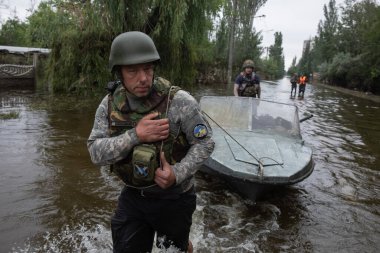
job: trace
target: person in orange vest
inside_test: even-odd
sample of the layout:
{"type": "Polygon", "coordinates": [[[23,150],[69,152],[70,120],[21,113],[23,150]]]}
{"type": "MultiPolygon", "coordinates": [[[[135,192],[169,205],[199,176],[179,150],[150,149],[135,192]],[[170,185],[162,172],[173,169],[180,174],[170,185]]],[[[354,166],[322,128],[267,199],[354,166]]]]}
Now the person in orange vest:
{"type": "Polygon", "coordinates": [[[302,74],[304,75],[301,75],[298,81],[299,85],[299,89],[298,96],[299,97],[303,98],[304,96],[305,89],[306,85],[307,79],[306,75],[302,74]]]}

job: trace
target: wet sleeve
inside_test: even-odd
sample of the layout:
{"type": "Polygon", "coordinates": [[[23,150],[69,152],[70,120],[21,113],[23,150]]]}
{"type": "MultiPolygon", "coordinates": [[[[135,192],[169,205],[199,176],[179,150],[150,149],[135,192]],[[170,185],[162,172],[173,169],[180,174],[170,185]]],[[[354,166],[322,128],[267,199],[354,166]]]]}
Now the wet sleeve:
{"type": "Polygon", "coordinates": [[[108,125],[108,95],[102,101],[97,110],[95,116],[94,124],[90,135],[87,141],[87,145],[90,155],[92,162],[96,165],[107,165],[112,164],[126,157],[133,147],[139,143],[136,133],[135,128],[129,130],[124,133],[117,136],[111,137],[109,136],[108,125]]]}
{"type": "Polygon", "coordinates": [[[203,115],[197,102],[191,95],[184,91],[179,91],[174,97],[170,109],[172,115],[175,121],[179,122],[181,131],[185,134],[189,144],[190,144],[190,148],[184,158],[179,162],[172,166],[176,177],[176,183],[179,184],[196,173],[196,172],[213,151],[214,147],[214,142],[212,139],[212,130],[204,115],[203,115]]]}

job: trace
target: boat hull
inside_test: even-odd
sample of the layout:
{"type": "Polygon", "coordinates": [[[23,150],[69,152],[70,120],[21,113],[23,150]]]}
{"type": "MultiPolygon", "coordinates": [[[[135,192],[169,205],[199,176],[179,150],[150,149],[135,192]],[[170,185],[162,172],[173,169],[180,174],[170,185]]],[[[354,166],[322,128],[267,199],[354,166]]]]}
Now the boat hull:
{"type": "Polygon", "coordinates": [[[278,182],[271,180],[267,181],[257,180],[247,180],[246,178],[240,177],[232,176],[223,172],[221,174],[220,166],[215,167],[215,163],[210,157],[201,169],[202,172],[209,174],[214,175],[220,178],[227,183],[231,189],[239,194],[244,197],[254,202],[263,198],[269,193],[281,190],[285,187],[292,185],[304,180],[311,175],[314,169],[314,162],[311,160],[310,164],[304,168],[303,175],[292,180],[278,182]]]}
{"type": "Polygon", "coordinates": [[[203,171],[220,176],[231,186],[244,196],[254,201],[262,195],[276,188],[294,184],[303,180],[311,174],[314,168],[314,163],[312,159],[312,149],[305,144],[301,136],[298,115],[298,108],[292,105],[241,97],[203,97],[200,103],[202,109],[211,122],[215,147],[213,152],[206,162],[203,171]]]}

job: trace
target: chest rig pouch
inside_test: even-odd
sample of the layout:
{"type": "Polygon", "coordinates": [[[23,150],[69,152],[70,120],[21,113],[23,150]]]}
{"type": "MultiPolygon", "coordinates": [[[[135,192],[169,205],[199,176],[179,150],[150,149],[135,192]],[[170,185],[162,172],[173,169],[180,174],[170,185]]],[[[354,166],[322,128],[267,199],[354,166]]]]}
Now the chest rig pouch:
{"type": "Polygon", "coordinates": [[[245,76],[243,77],[243,81],[239,96],[252,97],[253,97],[257,94],[258,94],[259,85],[257,80],[254,74],[253,75],[249,77],[245,76]]]}
{"type": "Polygon", "coordinates": [[[158,163],[156,145],[143,144],[142,145],[136,146],[133,151],[132,159],[133,171],[133,180],[136,185],[142,185],[149,182],[153,182],[154,180],[155,171],[158,167],[158,163]]]}

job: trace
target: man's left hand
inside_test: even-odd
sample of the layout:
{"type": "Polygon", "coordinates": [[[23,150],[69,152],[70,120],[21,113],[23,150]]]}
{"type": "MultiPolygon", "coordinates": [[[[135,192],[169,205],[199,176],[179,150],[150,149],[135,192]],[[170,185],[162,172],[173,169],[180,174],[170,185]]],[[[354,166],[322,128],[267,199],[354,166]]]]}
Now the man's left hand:
{"type": "Polygon", "coordinates": [[[172,168],[170,164],[167,162],[163,151],[160,155],[162,168],[158,168],[155,173],[155,181],[161,188],[165,189],[169,187],[175,183],[176,182],[176,178],[172,168]]]}

